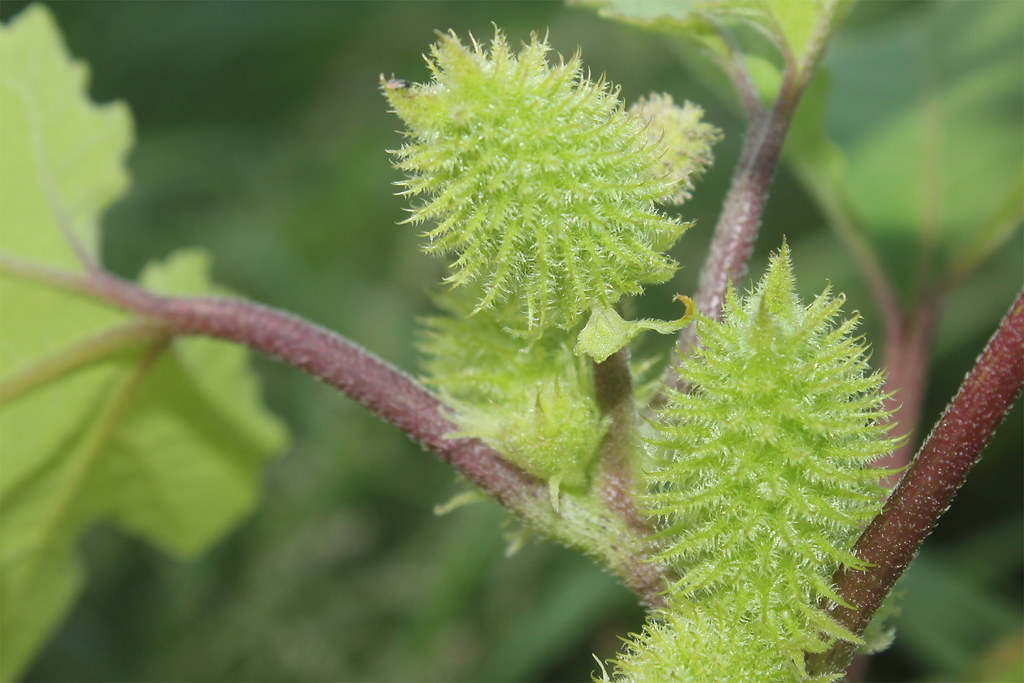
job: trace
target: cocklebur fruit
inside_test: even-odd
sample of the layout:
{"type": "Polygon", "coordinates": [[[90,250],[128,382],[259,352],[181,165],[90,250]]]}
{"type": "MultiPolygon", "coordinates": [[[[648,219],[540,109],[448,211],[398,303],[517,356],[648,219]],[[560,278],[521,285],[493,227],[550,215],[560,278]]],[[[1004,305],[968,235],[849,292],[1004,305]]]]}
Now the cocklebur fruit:
{"type": "MultiPolygon", "coordinates": [[[[838,566],[864,566],[850,551],[863,526],[882,506],[881,472],[869,466],[895,446],[887,434],[889,413],[882,405],[882,375],[870,371],[863,342],[851,335],[857,318],[836,321],[844,297],[831,297],[828,290],[804,307],[796,296],[788,249],[784,246],[754,290],[742,299],[729,292],[721,321],[697,320],[699,347],[677,367],[688,391],[668,390],[668,402],[658,415],[651,447],[658,465],[651,469],[642,505],[661,529],[660,559],[681,577],[670,588],[667,611],[651,622],[618,663],[622,680],[643,680],[643,653],[652,643],[660,653],[686,651],[689,646],[665,645],[673,637],[700,642],[695,630],[727,627],[730,638],[742,644],[741,651],[777,652],[775,673],[759,672],[757,680],[805,680],[804,653],[823,650],[835,639],[860,640],[830,619],[823,607],[840,600],[829,583],[838,566]]],[[[727,657],[715,658],[713,649],[687,653],[683,680],[741,680],[727,657]]]]}
{"type": "Polygon", "coordinates": [[[422,85],[382,79],[382,92],[406,126],[407,143],[394,153],[397,167],[409,174],[401,193],[415,200],[409,222],[427,225],[425,251],[454,256],[447,282],[453,286],[476,284],[482,292],[474,310],[513,303],[521,308],[527,329],[534,334],[552,326],[571,327],[595,307],[613,308],[623,295],[639,294],[645,284],[665,282],[678,266],[665,252],[691,224],[669,217],[656,207],[656,201],[676,195],[683,179],[665,171],[660,162],[665,150],[649,137],[645,120],[626,111],[615,89],[602,78],[593,83],[585,74],[578,55],[549,66],[549,47],[536,36],[515,55],[502,32],[497,30],[488,49],[473,41],[467,47],[453,34],[442,35],[426,60],[433,80],[422,85]]]}
{"type": "Polygon", "coordinates": [[[675,193],[660,201],[680,205],[691,198],[695,181],[713,162],[712,145],[721,139],[721,131],[712,125],[703,121],[703,109],[690,102],[684,102],[682,106],[676,105],[670,95],[662,93],[652,93],[646,97],[641,97],[628,111],[644,121],[647,126],[648,137],[661,148],[659,163],[662,174],[670,180],[675,188],[675,193]]]}
{"type": "Polygon", "coordinates": [[[556,329],[530,344],[505,330],[502,320],[493,316],[469,316],[472,293],[450,292],[437,297],[444,314],[427,318],[419,349],[427,356],[423,364],[427,383],[439,393],[453,410],[452,418],[459,427],[458,435],[480,438],[529,473],[549,482],[556,501],[559,487],[582,488],[589,482],[590,468],[607,426],[596,404],[590,365],[573,353],[568,333],[556,329]]]}

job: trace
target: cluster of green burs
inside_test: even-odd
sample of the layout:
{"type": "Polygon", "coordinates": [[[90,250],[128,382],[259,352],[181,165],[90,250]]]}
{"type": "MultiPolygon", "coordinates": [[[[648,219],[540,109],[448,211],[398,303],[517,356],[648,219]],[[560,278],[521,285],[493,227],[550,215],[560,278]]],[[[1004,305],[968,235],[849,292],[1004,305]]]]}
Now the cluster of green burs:
{"type": "MultiPolygon", "coordinates": [[[[461,434],[480,438],[528,472],[550,483],[554,507],[562,495],[587,495],[600,475],[602,446],[610,422],[595,399],[594,367],[644,327],[668,331],[655,321],[623,321],[615,311],[621,299],[670,278],[678,266],[667,253],[689,225],[663,210],[688,198],[720,135],[689,102],[679,107],[666,95],[652,95],[628,110],[606,80],[590,81],[577,56],[549,65],[549,46],[535,37],[515,54],[499,30],[488,47],[443,34],[426,59],[432,80],[424,85],[382,79],[382,91],[406,127],[406,143],[394,153],[397,166],[407,174],[402,193],[413,201],[409,222],[425,226],[425,251],[451,255],[448,292],[437,298],[444,313],[427,320],[422,342],[427,380],[451,406],[461,434]]],[[[760,282],[744,297],[730,291],[721,320],[697,319],[698,346],[677,364],[683,391],[667,389],[667,400],[649,426],[639,424],[630,463],[637,501],[655,531],[652,561],[663,564],[671,581],[666,601],[603,676],[622,681],[805,681],[804,654],[824,650],[836,639],[859,640],[828,617],[825,607],[839,599],[829,584],[836,568],[861,566],[850,550],[863,524],[878,512],[883,492],[871,463],[892,449],[881,392],[882,376],[870,372],[863,343],[853,336],[856,319],[839,319],[843,298],[825,292],[805,307],[797,298],[788,249],[783,245],[760,282]]]]}

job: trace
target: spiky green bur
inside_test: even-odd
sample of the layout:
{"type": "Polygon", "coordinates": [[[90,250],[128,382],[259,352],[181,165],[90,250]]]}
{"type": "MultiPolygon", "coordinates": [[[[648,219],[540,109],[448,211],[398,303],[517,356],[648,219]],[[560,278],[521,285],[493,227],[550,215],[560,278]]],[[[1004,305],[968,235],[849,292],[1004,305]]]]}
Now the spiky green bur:
{"type": "Polygon", "coordinates": [[[408,174],[403,194],[416,199],[409,222],[434,225],[425,232],[427,252],[455,255],[447,281],[454,286],[477,283],[483,293],[476,310],[513,301],[523,309],[528,328],[533,331],[555,325],[570,327],[595,306],[611,307],[624,295],[640,294],[645,284],[668,281],[678,265],[664,253],[689,226],[659,212],[654,202],[676,193],[676,179],[665,175],[660,165],[661,149],[648,138],[642,120],[626,112],[616,90],[605,81],[591,82],[585,75],[578,55],[550,67],[546,58],[550,48],[536,37],[517,54],[512,53],[502,32],[498,31],[487,50],[474,41],[467,47],[453,34],[443,35],[426,60],[433,78],[430,83],[409,85],[401,81],[382,81],[382,91],[407,128],[407,143],[395,153],[398,167],[408,174]]]}
{"type": "Polygon", "coordinates": [[[681,107],[675,104],[672,97],[667,94],[653,93],[646,97],[642,97],[628,110],[646,123],[648,136],[662,150],[659,165],[662,174],[671,181],[676,188],[675,193],[661,200],[678,206],[691,198],[695,180],[713,163],[712,145],[721,139],[722,133],[717,127],[702,121],[704,109],[687,101],[681,107]]]}
{"type": "Polygon", "coordinates": [[[448,316],[427,317],[420,347],[427,357],[423,365],[428,381],[454,410],[453,418],[463,435],[480,438],[526,471],[551,483],[554,496],[560,486],[575,488],[587,485],[591,466],[607,427],[594,399],[593,381],[589,364],[574,354],[567,333],[555,330],[530,344],[508,333],[494,316],[466,316],[472,305],[470,297],[454,291],[438,299],[448,316]]]}
{"type": "MultiPolygon", "coordinates": [[[[796,297],[788,250],[783,247],[754,291],[741,300],[730,290],[721,323],[698,320],[699,349],[678,368],[690,392],[672,391],[655,427],[661,432],[653,445],[663,464],[652,473],[649,494],[642,500],[649,514],[659,519],[663,537],[662,559],[682,575],[671,589],[674,603],[698,605],[704,623],[717,622],[741,631],[751,647],[774,646],[785,655],[789,680],[803,676],[803,653],[824,649],[833,638],[857,639],[829,619],[820,606],[838,599],[829,582],[838,565],[862,566],[850,551],[864,522],[879,512],[883,490],[871,463],[892,449],[881,392],[882,376],[870,372],[863,343],[851,335],[857,320],[836,321],[843,297],[830,298],[828,289],[805,308],[796,297]]],[[[737,680],[724,670],[691,680],[737,680]]]]}
{"type": "Polygon", "coordinates": [[[611,676],[604,670],[601,680],[622,683],[719,683],[727,682],[790,683],[797,678],[778,645],[759,638],[737,618],[730,604],[718,604],[714,600],[700,606],[687,603],[671,604],[648,620],[640,634],[631,634],[632,638],[612,664],[611,676]]]}

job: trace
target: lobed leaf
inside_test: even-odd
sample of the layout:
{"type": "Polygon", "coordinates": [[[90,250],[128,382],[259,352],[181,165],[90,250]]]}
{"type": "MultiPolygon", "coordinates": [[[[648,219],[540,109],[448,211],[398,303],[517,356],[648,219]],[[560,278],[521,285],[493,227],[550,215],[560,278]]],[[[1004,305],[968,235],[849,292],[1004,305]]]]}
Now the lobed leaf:
{"type": "Polygon", "coordinates": [[[595,8],[603,16],[651,31],[665,34],[697,47],[697,53],[727,73],[732,73],[734,60],[740,60],[765,102],[775,101],[785,70],[791,70],[799,81],[804,82],[812,76],[820,45],[833,32],[852,6],[851,0],[576,0],[572,3],[595,8]]]}
{"type": "MultiPolygon", "coordinates": [[[[69,607],[83,579],[74,548],[80,533],[99,520],[111,521],[181,557],[195,556],[228,530],[255,505],[263,460],[284,447],[285,430],[260,404],[257,383],[247,365],[247,352],[231,345],[202,339],[172,340],[151,325],[57,286],[62,274],[86,272],[99,261],[99,215],[127,186],[124,158],[131,144],[131,122],[124,104],[95,105],[86,98],[86,67],[69,59],[50,13],[34,4],[1,28],[0,139],[3,182],[0,186],[0,301],[4,317],[0,363],[0,430],[4,435],[0,460],[0,638],[4,648],[0,678],[10,681],[19,674],[69,607]]],[[[207,258],[190,251],[146,268],[142,283],[164,292],[209,293],[207,258]]]]}

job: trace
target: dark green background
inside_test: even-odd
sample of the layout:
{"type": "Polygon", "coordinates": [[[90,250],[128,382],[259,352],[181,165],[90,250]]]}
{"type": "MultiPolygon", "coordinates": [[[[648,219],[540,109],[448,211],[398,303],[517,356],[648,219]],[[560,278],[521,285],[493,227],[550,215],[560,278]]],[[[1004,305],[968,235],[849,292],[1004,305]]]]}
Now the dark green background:
{"type": "MultiPolygon", "coordinates": [[[[621,85],[627,102],[656,88],[699,103],[726,134],[716,164],[682,214],[699,220],[675,251],[685,268],[670,286],[652,289],[639,313],[660,315],[673,291],[691,293],[741,139],[742,124],[729,107],[695,84],[663,40],[551,2],[172,3],[64,2],[51,4],[74,55],[90,63],[94,98],[127,100],[135,116],[138,143],[130,160],[134,187],[106,218],[105,263],[125,275],[181,246],[204,246],[213,253],[218,281],[257,300],[302,314],[350,337],[405,369],[415,370],[414,324],[443,268],[418,251],[415,229],[395,225],[404,215],[386,149],[399,146],[398,124],[377,91],[379,73],[420,81],[427,76],[421,56],[440,28],[489,39],[495,21],[515,43],[538,30],[563,54],[581,47],[586,65],[621,85]]],[[[610,658],[627,632],[640,628],[643,613],[610,575],[573,553],[537,541],[505,559],[503,533],[517,529],[495,504],[482,504],[438,518],[430,510],[461,489],[450,469],[331,390],[283,366],[259,358],[268,404],[290,423],[294,445],[266,471],[264,506],[218,548],[193,562],[175,561],[104,526],[90,531],[81,545],[92,581],[72,613],[26,677],[32,680],[586,680],[595,667],[591,653],[610,658]]],[[[977,680],[977,659],[1002,638],[1021,648],[1022,519],[1021,409],[1017,406],[908,576],[898,644],[871,664],[870,680],[977,680]]],[[[802,293],[820,292],[827,277],[865,316],[865,334],[879,339],[879,319],[866,288],[812,203],[783,169],[776,180],[753,268],[756,273],[785,234],[793,247],[802,293]]],[[[1020,231],[989,266],[955,292],[939,331],[952,330],[951,341],[938,340],[924,418],[932,424],[1023,280],[1020,231]],[[956,312],[965,306],[983,309],[965,328],[956,312]]],[[[844,31],[869,32],[898,15],[922,11],[920,3],[871,3],[858,7],[844,31]]],[[[665,339],[647,338],[641,351],[663,352],[665,339]]],[[[24,4],[3,2],[5,20],[24,4]]]]}

